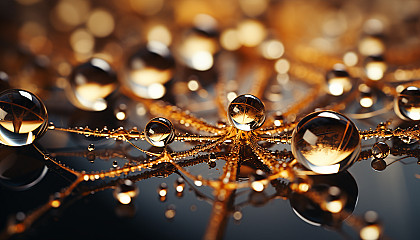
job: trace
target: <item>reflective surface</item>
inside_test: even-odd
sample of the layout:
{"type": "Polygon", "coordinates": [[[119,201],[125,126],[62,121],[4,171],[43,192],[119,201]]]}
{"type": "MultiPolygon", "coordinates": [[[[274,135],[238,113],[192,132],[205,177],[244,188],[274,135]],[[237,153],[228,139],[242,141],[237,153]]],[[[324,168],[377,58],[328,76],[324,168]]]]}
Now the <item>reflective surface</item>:
{"type": "Polygon", "coordinates": [[[395,103],[395,111],[399,117],[400,117],[405,120],[420,120],[420,89],[417,87],[413,86],[409,86],[399,93],[398,98],[396,98],[395,103]]]}
{"type": "Polygon", "coordinates": [[[117,88],[117,79],[115,73],[109,64],[109,63],[102,59],[98,58],[92,58],[87,62],[75,67],[69,78],[69,85],[66,92],[73,104],[82,109],[92,111],[102,111],[106,109],[108,105],[105,99],[108,96],[117,88]]]}
{"type": "Polygon", "coordinates": [[[150,99],[158,99],[163,97],[167,91],[165,85],[169,80],[173,78],[175,65],[175,62],[171,52],[163,43],[157,42],[150,42],[147,46],[143,46],[128,59],[122,79],[123,84],[126,86],[127,90],[140,97],[150,99]]]}
{"type": "Polygon", "coordinates": [[[33,143],[36,139],[45,133],[48,123],[48,117],[46,109],[44,105],[38,97],[28,91],[22,90],[6,90],[0,94],[0,142],[5,145],[12,146],[21,146],[33,143]]]}
{"type": "Polygon", "coordinates": [[[360,142],[360,137],[357,129],[353,122],[346,117],[338,113],[330,111],[322,111],[310,114],[302,119],[294,130],[292,138],[292,151],[299,163],[314,172],[322,174],[328,174],[337,173],[346,169],[354,163],[359,155],[361,149],[360,142]]]}
{"type": "Polygon", "coordinates": [[[249,131],[254,130],[260,127],[264,123],[265,119],[265,108],[262,102],[256,97],[252,95],[246,94],[247,95],[242,95],[235,98],[230,104],[228,110],[228,119],[237,129],[245,131],[249,131]]]}
{"type": "Polygon", "coordinates": [[[172,124],[168,119],[160,117],[156,118],[154,118],[149,121],[145,127],[144,133],[145,131],[146,140],[151,144],[156,147],[163,147],[173,142],[175,134],[173,125],[172,124]]]}

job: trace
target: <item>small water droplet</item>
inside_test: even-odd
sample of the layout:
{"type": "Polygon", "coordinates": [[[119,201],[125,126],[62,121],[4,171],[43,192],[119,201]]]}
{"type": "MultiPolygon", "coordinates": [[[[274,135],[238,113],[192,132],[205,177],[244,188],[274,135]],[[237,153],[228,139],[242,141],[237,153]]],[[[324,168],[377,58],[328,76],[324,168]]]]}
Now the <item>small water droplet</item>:
{"type": "Polygon", "coordinates": [[[89,144],[88,149],[88,151],[94,151],[95,149],[95,145],[93,144],[89,144]]]}

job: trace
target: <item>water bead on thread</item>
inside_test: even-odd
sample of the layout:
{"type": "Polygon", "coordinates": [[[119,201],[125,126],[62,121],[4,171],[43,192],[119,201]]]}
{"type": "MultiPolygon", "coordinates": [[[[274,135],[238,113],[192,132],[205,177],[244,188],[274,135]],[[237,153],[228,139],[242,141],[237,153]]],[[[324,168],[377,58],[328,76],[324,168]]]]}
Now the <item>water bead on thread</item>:
{"type": "Polygon", "coordinates": [[[330,174],[337,173],[346,169],[353,164],[358,157],[361,149],[360,137],[357,129],[353,122],[339,113],[332,111],[321,111],[312,113],[306,116],[299,122],[292,135],[292,152],[298,162],[311,171],[321,174],[330,174]]]}
{"type": "Polygon", "coordinates": [[[158,117],[150,120],[145,127],[144,133],[145,133],[146,140],[152,145],[156,147],[163,147],[173,142],[175,135],[175,133],[174,128],[172,124],[168,119],[160,117],[158,117]]]}
{"type": "Polygon", "coordinates": [[[254,96],[249,94],[245,94],[237,97],[231,102],[228,108],[228,118],[231,124],[238,129],[244,131],[251,131],[257,129],[264,123],[265,119],[265,108],[261,100],[254,96]]]}

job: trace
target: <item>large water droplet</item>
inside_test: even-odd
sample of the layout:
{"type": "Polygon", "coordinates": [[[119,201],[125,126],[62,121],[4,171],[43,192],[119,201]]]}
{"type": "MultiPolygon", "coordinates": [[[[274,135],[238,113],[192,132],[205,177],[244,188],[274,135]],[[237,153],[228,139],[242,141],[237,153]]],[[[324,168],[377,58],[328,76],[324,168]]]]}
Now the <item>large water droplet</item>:
{"type": "Polygon", "coordinates": [[[33,141],[41,136],[46,132],[48,125],[48,118],[47,111],[42,101],[36,96],[28,91],[17,89],[11,89],[0,93],[0,143],[10,146],[21,146],[33,143],[33,141]]]}
{"type": "Polygon", "coordinates": [[[395,100],[394,109],[396,113],[401,119],[406,120],[413,120],[415,121],[420,120],[420,88],[413,86],[409,86],[399,93],[397,98],[395,100]]]}
{"type": "Polygon", "coordinates": [[[357,160],[361,149],[359,132],[353,122],[346,117],[336,112],[330,111],[321,111],[309,114],[300,121],[294,131],[292,137],[292,154],[296,157],[297,161],[310,170],[317,173],[324,174],[330,174],[345,170],[357,160]]]}

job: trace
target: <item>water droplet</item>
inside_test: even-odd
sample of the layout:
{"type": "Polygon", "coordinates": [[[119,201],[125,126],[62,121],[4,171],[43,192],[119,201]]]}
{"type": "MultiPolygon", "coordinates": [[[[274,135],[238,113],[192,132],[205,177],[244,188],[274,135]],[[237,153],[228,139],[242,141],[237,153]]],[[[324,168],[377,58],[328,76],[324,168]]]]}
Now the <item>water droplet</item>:
{"type": "Polygon", "coordinates": [[[371,165],[372,169],[373,169],[379,172],[385,170],[387,166],[386,162],[382,159],[374,159],[371,161],[371,165]]]}
{"type": "Polygon", "coordinates": [[[395,100],[394,109],[396,113],[401,119],[406,120],[420,120],[420,88],[412,86],[409,86],[399,93],[397,98],[395,100]]]}
{"type": "Polygon", "coordinates": [[[113,167],[116,168],[118,167],[118,165],[117,161],[113,161],[113,167]]]}
{"type": "Polygon", "coordinates": [[[108,104],[105,99],[108,96],[118,87],[118,83],[116,75],[109,64],[103,60],[98,58],[94,58],[89,61],[74,68],[69,78],[69,85],[66,89],[66,93],[72,103],[77,107],[84,110],[93,111],[101,111],[106,109],[108,104]]]}
{"type": "Polygon", "coordinates": [[[167,194],[168,188],[166,183],[161,183],[157,191],[160,197],[165,197],[167,194]]]}
{"type": "Polygon", "coordinates": [[[251,131],[256,129],[260,127],[264,123],[265,119],[265,108],[261,100],[254,96],[249,94],[244,94],[246,95],[241,95],[235,98],[230,104],[228,110],[228,118],[232,125],[236,127],[237,129],[245,131],[251,131]]]}
{"type": "Polygon", "coordinates": [[[158,117],[150,120],[145,127],[144,133],[145,131],[146,140],[152,145],[156,147],[164,147],[169,144],[173,142],[175,136],[175,132],[174,128],[172,124],[168,119],[160,117],[158,117]]]}
{"type": "Polygon", "coordinates": [[[367,77],[372,80],[378,80],[382,79],[387,68],[387,65],[382,55],[373,55],[368,57],[367,57],[364,62],[364,66],[367,77]]]}
{"type": "Polygon", "coordinates": [[[373,157],[376,159],[382,159],[386,158],[389,154],[390,153],[390,149],[388,145],[384,142],[378,142],[373,145],[371,150],[372,152],[373,157]]]}
{"type": "Polygon", "coordinates": [[[209,156],[209,161],[216,161],[217,159],[216,155],[214,154],[216,153],[210,153],[209,156]]]}
{"type": "Polygon", "coordinates": [[[95,145],[93,144],[89,144],[88,149],[87,147],[88,151],[94,151],[95,149],[95,145]]]}
{"type": "Polygon", "coordinates": [[[170,81],[173,77],[175,66],[175,61],[169,49],[164,44],[157,42],[149,42],[149,45],[143,47],[130,57],[125,68],[125,76],[123,79],[125,85],[127,85],[127,89],[136,95],[143,98],[150,99],[157,99],[161,98],[165,95],[166,91],[164,84],[170,81]]]}
{"type": "Polygon", "coordinates": [[[327,86],[327,92],[332,95],[337,96],[339,96],[344,94],[351,90],[352,86],[351,80],[349,75],[347,71],[345,69],[344,65],[338,64],[336,64],[333,70],[329,71],[326,76],[327,86]]]}
{"type": "Polygon", "coordinates": [[[336,112],[330,111],[321,111],[312,113],[306,116],[299,122],[292,135],[292,154],[296,157],[297,161],[311,171],[322,174],[332,174],[346,169],[352,165],[357,159],[361,150],[359,133],[353,122],[346,117],[336,112]]]}
{"type": "Polygon", "coordinates": [[[50,203],[51,207],[56,208],[60,207],[61,203],[61,196],[60,198],[61,194],[59,193],[55,193],[52,197],[50,203]]]}
{"type": "Polygon", "coordinates": [[[131,203],[134,198],[138,196],[139,191],[137,187],[133,181],[126,179],[124,180],[119,181],[114,191],[114,197],[122,204],[127,204],[131,203]]]}
{"type": "Polygon", "coordinates": [[[48,118],[47,111],[42,101],[36,96],[28,91],[17,89],[5,90],[0,95],[0,143],[9,146],[21,146],[31,144],[46,132],[48,125],[48,118]]]}
{"type": "Polygon", "coordinates": [[[184,191],[185,187],[185,181],[181,178],[177,178],[177,179],[174,185],[176,192],[181,193],[184,191]]]}

